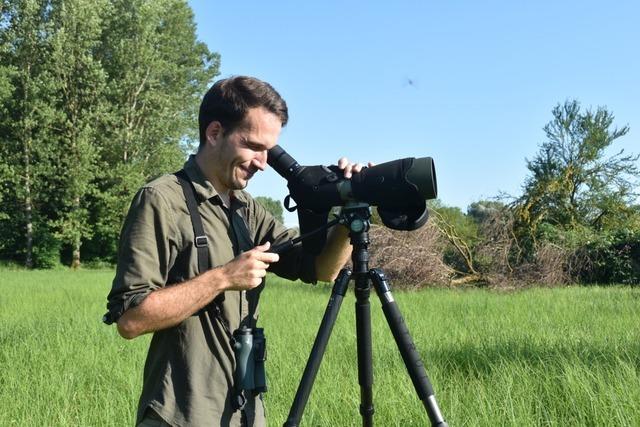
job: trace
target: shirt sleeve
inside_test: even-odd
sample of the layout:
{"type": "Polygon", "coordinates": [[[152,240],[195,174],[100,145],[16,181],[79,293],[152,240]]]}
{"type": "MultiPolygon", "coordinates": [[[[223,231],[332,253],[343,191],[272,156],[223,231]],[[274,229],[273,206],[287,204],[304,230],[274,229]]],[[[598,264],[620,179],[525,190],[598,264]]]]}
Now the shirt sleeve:
{"type": "Polygon", "coordinates": [[[107,298],[107,307],[108,311],[105,317],[105,323],[115,323],[125,311],[140,304],[151,291],[165,286],[170,268],[177,254],[175,236],[177,237],[175,219],[166,201],[156,188],[149,187],[143,187],[136,195],[133,200],[121,232],[116,273],[111,290],[107,298]]]}
{"type": "MultiPolygon", "coordinates": [[[[295,229],[288,229],[276,219],[259,203],[252,199],[249,199],[249,210],[251,218],[252,227],[255,232],[256,244],[263,244],[269,241],[272,247],[279,244],[286,242],[299,236],[299,231],[295,229]]],[[[289,280],[301,280],[306,283],[311,283],[315,284],[317,280],[315,268],[315,255],[306,252],[301,245],[297,245],[291,250],[281,255],[278,262],[270,265],[269,270],[279,276],[289,280]]]]}

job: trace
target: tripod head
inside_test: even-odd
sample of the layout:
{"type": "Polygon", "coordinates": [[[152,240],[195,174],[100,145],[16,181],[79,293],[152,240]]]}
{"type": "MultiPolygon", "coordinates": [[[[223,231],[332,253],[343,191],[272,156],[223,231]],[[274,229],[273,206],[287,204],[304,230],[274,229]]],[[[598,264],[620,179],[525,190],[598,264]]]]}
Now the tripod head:
{"type": "Polygon", "coordinates": [[[334,214],[334,219],[327,222],[308,232],[288,241],[272,247],[270,252],[281,254],[290,250],[299,243],[303,244],[311,239],[317,239],[317,235],[326,236],[326,231],[336,225],[339,224],[345,225],[350,231],[351,235],[360,234],[368,231],[370,227],[371,209],[369,205],[365,203],[361,203],[351,202],[344,206],[339,213],[334,214]]]}
{"type": "Polygon", "coordinates": [[[368,203],[353,202],[352,203],[348,203],[342,208],[340,213],[341,223],[347,226],[352,234],[355,233],[359,233],[368,231],[370,227],[371,209],[368,203]]]}

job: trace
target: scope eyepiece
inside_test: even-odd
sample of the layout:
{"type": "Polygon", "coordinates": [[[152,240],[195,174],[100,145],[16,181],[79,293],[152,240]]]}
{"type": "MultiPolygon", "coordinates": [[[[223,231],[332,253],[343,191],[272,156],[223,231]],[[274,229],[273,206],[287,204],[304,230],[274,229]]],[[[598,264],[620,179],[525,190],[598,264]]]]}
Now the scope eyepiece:
{"type": "Polygon", "coordinates": [[[267,163],[283,177],[288,180],[298,175],[302,168],[295,159],[294,159],[283,149],[278,144],[268,151],[267,163]]]}

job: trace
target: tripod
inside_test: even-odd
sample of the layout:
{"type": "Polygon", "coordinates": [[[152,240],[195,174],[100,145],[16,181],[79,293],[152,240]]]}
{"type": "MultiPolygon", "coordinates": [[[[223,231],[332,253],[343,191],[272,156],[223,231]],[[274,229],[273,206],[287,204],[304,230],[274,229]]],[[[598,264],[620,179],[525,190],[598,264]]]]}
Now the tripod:
{"type": "Polygon", "coordinates": [[[434,396],[433,390],[419,355],[392,294],[382,269],[369,269],[368,262],[369,258],[368,249],[369,243],[370,209],[367,203],[344,207],[339,221],[349,226],[352,251],[353,273],[349,268],[342,269],[334,283],[329,301],[286,422],[284,427],[298,427],[341,305],[351,279],[355,280],[358,372],[361,395],[360,413],[362,417],[364,427],[372,427],[374,410],[372,389],[373,379],[371,324],[369,297],[372,283],[380,299],[383,311],[419,398],[425,407],[432,426],[447,427],[434,396]]]}

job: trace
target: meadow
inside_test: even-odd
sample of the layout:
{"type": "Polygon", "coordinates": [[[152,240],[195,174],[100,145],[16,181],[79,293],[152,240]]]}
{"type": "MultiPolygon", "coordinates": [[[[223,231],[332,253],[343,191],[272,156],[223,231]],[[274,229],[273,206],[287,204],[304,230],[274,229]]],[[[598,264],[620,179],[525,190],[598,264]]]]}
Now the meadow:
{"type": "MultiPolygon", "coordinates": [[[[431,289],[394,293],[433,384],[437,401],[450,426],[640,426],[640,288],[618,287],[582,287],[548,288],[543,287],[509,292],[477,289],[431,289]]],[[[129,341],[119,338],[115,328],[100,323],[113,271],[15,271],[0,269],[0,426],[133,426],[148,336],[129,341]]],[[[268,339],[267,371],[269,388],[266,398],[269,425],[281,425],[285,420],[331,291],[328,285],[311,286],[272,279],[263,294],[261,322],[268,339]]],[[[305,426],[360,426],[353,291],[346,297],[301,423],[305,426]]],[[[381,426],[411,426],[428,425],[427,415],[418,399],[381,312],[378,298],[372,295],[375,424],[381,426]]]]}

